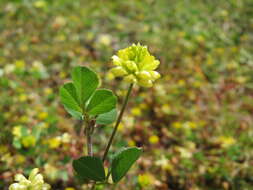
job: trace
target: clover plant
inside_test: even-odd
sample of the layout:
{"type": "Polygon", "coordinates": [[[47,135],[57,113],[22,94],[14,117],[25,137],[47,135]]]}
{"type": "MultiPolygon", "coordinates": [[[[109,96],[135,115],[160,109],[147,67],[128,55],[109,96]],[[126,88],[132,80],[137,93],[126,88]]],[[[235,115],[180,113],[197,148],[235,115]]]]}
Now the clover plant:
{"type": "MultiPolygon", "coordinates": [[[[112,57],[113,62],[116,67],[113,68],[109,71],[116,77],[123,77],[125,81],[129,83],[129,87],[121,109],[118,115],[116,110],[117,101],[117,97],[111,90],[100,88],[100,81],[99,77],[94,71],[87,67],[83,66],[74,67],[71,73],[72,81],[67,83],[60,87],[60,99],[66,111],[75,118],[82,121],[85,127],[85,131],[87,146],[87,154],[73,161],[72,165],[76,175],[78,178],[91,184],[91,189],[95,189],[98,183],[109,184],[108,180],[111,174],[113,183],[116,184],[125,176],[131,167],[138,159],[142,153],[142,149],[137,147],[125,147],[114,153],[109,168],[105,169],[104,163],[107,158],[109,150],[111,146],[131,94],[134,84],[144,87],[151,87],[156,79],[160,77],[159,73],[155,71],[160,62],[150,55],[146,46],[137,45],[133,44],[132,46],[118,51],[118,53],[112,57]],[[102,158],[93,155],[92,141],[92,137],[97,125],[107,125],[115,122],[114,128],[106,147],[102,158]]],[[[19,173],[16,180],[20,183],[15,183],[10,186],[9,190],[19,190],[24,189],[35,190],[43,190],[50,189],[50,186],[44,182],[41,174],[37,174],[39,169],[34,169],[28,180],[19,173]]]]}

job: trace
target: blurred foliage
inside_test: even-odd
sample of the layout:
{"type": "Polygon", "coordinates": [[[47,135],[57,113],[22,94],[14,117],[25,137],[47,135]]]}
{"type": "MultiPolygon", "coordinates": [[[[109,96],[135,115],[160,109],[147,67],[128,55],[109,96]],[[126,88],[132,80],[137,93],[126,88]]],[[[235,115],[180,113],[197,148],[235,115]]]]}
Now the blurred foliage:
{"type": "MultiPolygon", "coordinates": [[[[251,190],[253,185],[253,127],[253,105],[252,101],[253,89],[253,29],[253,0],[191,0],[135,0],[121,1],[77,0],[73,1],[63,0],[0,0],[0,156],[0,188],[6,190],[16,173],[23,172],[27,175],[34,166],[40,168],[47,181],[55,189],[64,189],[69,190],[80,189],[78,180],[73,178],[71,166],[71,158],[83,155],[85,142],[82,136],[80,124],[70,118],[59,103],[58,89],[70,76],[70,69],[77,65],[87,65],[101,74],[106,87],[113,88],[121,100],[127,87],[119,80],[113,81],[107,71],[112,66],[110,57],[119,49],[138,42],[148,46],[150,51],[162,61],[158,71],[163,75],[152,89],[143,89],[136,87],[127,113],[121,126],[114,147],[125,145],[144,146],[144,154],[124,181],[117,185],[117,189],[202,190],[251,190]]],[[[95,150],[103,148],[99,143],[107,140],[112,127],[108,126],[96,129],[95,150]],[[102,135],[101,130],[105,130],[107,135],[102,135]]]]}

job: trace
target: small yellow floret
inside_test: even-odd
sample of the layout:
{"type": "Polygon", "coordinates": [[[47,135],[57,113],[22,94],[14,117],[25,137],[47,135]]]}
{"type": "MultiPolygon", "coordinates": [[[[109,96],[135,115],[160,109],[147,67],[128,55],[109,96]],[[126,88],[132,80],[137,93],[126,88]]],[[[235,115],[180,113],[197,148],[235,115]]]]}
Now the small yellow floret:
{"type": "Polygon", "coordinates": [[[138,183],[143,187],[147,187],[154,183],[154,179],[153,176],[152,176],[149,174],[141,174],[143,175],[139,175],[138,178],[138,183]]]}
{"type": "Polygon", "coordinates": [[[33,147],[36,145],[36,140],[34,136],[30,135],[23,137],[21,141],[22,145],[26,148],[33,147]]]}
{"type": "Polygon", "coordinates": [[[159,141],[159,137],[155,135],[153,135],[149,137],[149,142],[152,144],[157,144],[159,141]]]}

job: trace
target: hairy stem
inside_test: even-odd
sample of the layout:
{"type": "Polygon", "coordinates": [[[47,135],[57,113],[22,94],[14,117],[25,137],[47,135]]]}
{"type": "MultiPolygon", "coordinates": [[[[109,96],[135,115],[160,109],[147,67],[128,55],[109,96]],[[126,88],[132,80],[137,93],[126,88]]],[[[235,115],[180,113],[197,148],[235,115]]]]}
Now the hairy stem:
{"type": "Polygon", "coordinates": [[[112,133],[106,148],[103,156],[103,162],[105,161],[107,156],[112,143],[115,135],[117,131],[118,127],[120,123],[124,112],[129,99],[130,94],[132,90],[133,84],[130,84],[127,94],[124,100],[123,105],[121,109],[120,113],[118,117],[112,133]]]}

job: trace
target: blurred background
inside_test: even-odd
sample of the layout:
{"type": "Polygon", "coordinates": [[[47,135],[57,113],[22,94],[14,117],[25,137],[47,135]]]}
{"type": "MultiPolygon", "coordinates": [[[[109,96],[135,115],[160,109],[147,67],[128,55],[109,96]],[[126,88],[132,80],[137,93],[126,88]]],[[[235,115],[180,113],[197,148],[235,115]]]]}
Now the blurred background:
{"type": "MultiPolygon", "coordinates": [[[[131,189],[142,190],[253,190],[253,62],[253,0],[247,0],[129,0],[125,1],[119,0],[110,1],[94,0],[0,0],[0,189],[6,190],[13,181],[13,176],[18,172],[28,174],[32,168],[38,167],[48,183],[56,190],[73,190],[84,189],[72,175],[71,160],[85,154],[84,139],[80,137],[80,123],[69,116],[59,102],[58,90],[61,85],[70,79],[70,71],[76,65],[86,65],[98,72],[103,82],[102,86],[114,90],[121,102],[128,86],[119,80],[111,80],[108,70],[112,67],[111,57],[118,50],[138,42],[149,47],[150,52],[156,56],[161,62],[159,70],[162,76],[151,89],[135,88],[126,113],[114,143],[112,152],[122,146],[140,146],[144,148],[144,154],[125,179],[118,184],[117,189],[127,190],[131,189]]],[[[106,126],[96,129],[94,141],[95,155],[101,155],[113,126],[106,126]]],[[[101,185],[99,189],[107,189],[101,185]]]]}

